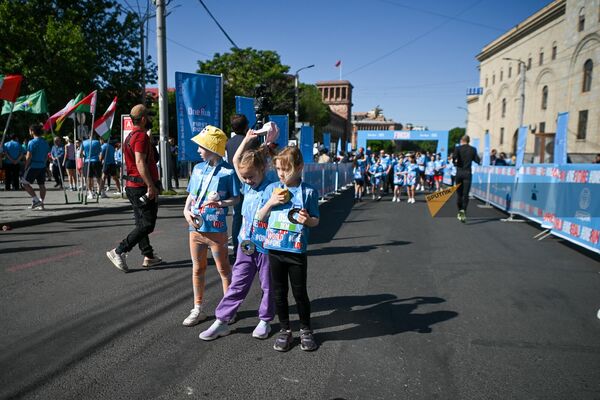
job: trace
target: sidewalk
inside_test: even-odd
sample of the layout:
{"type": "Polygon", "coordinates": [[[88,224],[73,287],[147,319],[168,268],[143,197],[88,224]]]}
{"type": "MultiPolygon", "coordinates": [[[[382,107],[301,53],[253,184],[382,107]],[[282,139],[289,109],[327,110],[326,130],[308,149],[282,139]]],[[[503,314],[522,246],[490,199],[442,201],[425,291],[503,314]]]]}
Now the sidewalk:
{"type": "MultiPolygon", "coordinates": [[[[85,205],[78,201],[78,192],[66,191],[68,202],[66,205],[63,191],[53,187],[55,181],[46,181],[47,191],[44,210],[31,210],[31,197],[23,190],[6,192],[2,184],[0,191],[0,227],[7,226],[15,228],[83,217],[127,210],[131,207],[128,200],[117,195],[113,185],[107,193],[108,199],[91,200],[85,205]]],[[[187,179],[180,179],[180,188],[176,190],[178,195],[160,197],[160,204],[169,204],[181,202],[185,202],[186,195],[187,179]]],[[[38,186],[34,185],[37,194],[39,195],[38,186]]]]}

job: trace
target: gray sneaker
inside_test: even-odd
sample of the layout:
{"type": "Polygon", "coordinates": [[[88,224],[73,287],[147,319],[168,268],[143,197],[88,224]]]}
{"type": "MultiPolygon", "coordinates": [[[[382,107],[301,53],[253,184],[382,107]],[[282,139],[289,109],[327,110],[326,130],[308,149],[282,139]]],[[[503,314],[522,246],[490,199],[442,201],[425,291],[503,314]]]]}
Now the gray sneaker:
{"type": "Polygon", "coordinates": [[[145,257],[143,262],[142,267],[146,268],[150,268],[160,264],[163,262],[162,258],[155,254],[154,253],[153,258],[151,258],[145,257]]]}
{"type": "Polygon", "coordinates": [[[278,351],[282,352],[286,352],[290,350],[293,339],[292,335],[291,330],[284,330],[282,329],[277,335],[273,348],[278,351]]]}
{"type": "Polygon", "coordinates": [[[120,254],[116,253],[116,249],[109,250],[106,254],[109,259],[114,265],[115,267],[124,272],[128,272],[128,267],[126,261],[126,257],[125,253],[120,254]]]}
{"type": "Polygon", "coordinates": [[[302,351],[312,351],[317,350],[318,346],[314,338],[312,331],[308,329],[301,329],[300,332],[300,340],[301,344],[300,346],[302,351]]]}

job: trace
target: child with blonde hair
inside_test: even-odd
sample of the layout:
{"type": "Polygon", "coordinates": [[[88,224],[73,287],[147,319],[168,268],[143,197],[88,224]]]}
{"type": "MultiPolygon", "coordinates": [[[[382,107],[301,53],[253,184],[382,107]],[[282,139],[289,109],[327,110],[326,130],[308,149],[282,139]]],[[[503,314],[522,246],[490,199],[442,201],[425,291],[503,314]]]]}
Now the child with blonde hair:
{"type": "Polygon", "coordinates": [[[319,222],[318,193],[314,187],[302,181],[301,177],[304,164],[301,152],[297,147],[286,147],[273,159],[279,182],[270,184],[263,192],[263,206],[258,210],[256,218],[261,221],[268,221],[266,236],[264,247],[269,250],[269,256],[276,311],[280,324],[280,331],[275,339],[274,350],[286,352],[291,348],[293,338],[289,318],[288,291],[288,278],[295,299],[300,321],[300,348],[305,351],[312,351],[318,348],[311,329],[310,316],[310,302],[307,291],[307,250],[309,229],[317,226],[319,222]]]}

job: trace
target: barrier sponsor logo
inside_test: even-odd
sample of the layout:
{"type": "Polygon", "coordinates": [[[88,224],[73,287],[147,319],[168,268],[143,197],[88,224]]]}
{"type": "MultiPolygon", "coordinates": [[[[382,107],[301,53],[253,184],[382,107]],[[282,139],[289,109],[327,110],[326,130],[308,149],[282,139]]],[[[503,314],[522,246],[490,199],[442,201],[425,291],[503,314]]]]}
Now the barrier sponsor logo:
{"type": "Polygon", "coordinates": [[[442,190],[426,196],[427,206],[433,218],[446,203],[456,191],[461,184],[448,188],[449,189],[442,190]]]}

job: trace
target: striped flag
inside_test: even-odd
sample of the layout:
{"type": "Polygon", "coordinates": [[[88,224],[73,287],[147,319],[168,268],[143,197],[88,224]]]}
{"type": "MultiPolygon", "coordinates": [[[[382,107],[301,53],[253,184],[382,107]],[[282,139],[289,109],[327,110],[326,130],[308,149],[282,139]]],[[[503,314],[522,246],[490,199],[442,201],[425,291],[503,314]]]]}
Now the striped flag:
{"type": "Polygon", "coordinates": [[[76,99],[71,99],[65,106],[65,107],[48,118],[44,124],[43,129],[47,131],[52,129],[51,128],[61,116],[63,116],[73,105],[77,103],[76,99]]]}
{"type": "Polygon", "coordinates": [[[59,131],[65,119],[71,115],[74,112],[78,111],[78,107],[82,105],[89,105],[91,114],[94,114],[96,105],[97,91],[94,91],[70,108],[62,115],[56,120],[56,130],[59,131]]]}
{"type": "Polygon", "coordinates": [[[97,120],[94,124],[94,129],[100,136],[106,140],[110,137],[113,122],[116,109],[117,101],[117,97],[115,97],[109,106],[107,110],[104,115],[97,120]]]}

